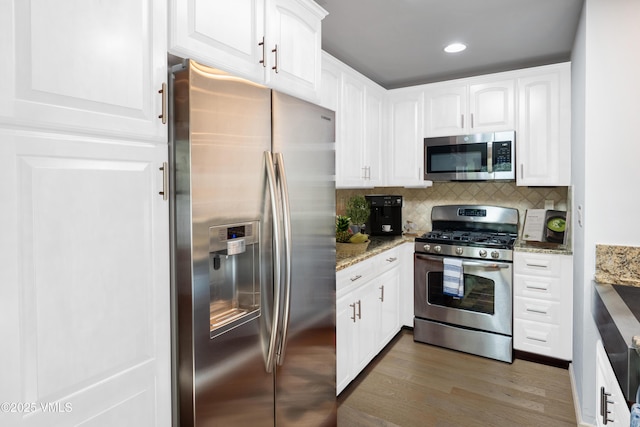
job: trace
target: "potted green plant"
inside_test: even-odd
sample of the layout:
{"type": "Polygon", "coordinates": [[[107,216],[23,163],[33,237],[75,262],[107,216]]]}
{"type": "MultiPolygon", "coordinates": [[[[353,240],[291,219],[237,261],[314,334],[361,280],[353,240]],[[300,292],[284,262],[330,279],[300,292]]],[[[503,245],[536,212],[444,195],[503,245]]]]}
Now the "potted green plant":
{"type": "Polygon", "coordinates": [[[355,195],[348,199],[346,206],[346,214],[351,220],[352,230],[355,234],[362,229],[369,218],[370,214],[370,207],[366,199],[363,195],[355,195]]]}

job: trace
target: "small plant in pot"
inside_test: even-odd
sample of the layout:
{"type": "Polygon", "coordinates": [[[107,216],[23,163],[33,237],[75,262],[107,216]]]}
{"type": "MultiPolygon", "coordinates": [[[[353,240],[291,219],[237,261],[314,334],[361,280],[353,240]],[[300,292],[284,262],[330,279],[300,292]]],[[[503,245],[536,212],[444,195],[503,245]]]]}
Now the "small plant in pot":
{"type": "Polygon", "coordinates": [[[370,214],[370,207],[365,197],[361,195],[355,195],[348,200],[346,206],[346,215],[351,219],[352,229],[354,233],[360,232],[369,218],[370,214]]]}

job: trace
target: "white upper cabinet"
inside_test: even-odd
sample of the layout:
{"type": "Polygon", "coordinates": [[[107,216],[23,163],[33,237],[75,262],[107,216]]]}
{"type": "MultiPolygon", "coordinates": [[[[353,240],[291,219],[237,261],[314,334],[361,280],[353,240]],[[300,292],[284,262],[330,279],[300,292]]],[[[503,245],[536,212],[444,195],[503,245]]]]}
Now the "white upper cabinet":
{"type": "Polygon", "coordinates": [[[459,135],[463,134],[489,132],[505,130],[513,130],[515,126],[515,81],[511,78],[496,80],[489,80],[483,77],[450,82],[430,84],[422,86],[425,90],[425,137],[459,135]]]}
{"type": "Polygon", "coordinates": [[[518,99],[519,107],[516,139],[517,185],[526,186],[566,186],[571,184],[571,147],[570,134],[571,130],[570,95],[570,62],[549,66],[533,68],[518,78],[518,99]]]}
{"type": "Polygon", "coordinates": [[[386,156],[387,172],[386,185],[391,186],[418,187],[426,187],[432,185],[431,181],[425,181],[424,177],[423,108],[423,90],[419,88],[397,89],[389,92],[389,138],[390,146],[386,156]]]}
{"type": "Polygon", "coordinates": [[[9,61],[0,69],[0,121],[19,126],[35,126],[46,129],[138,138],[163,143],[167,141],[167,126],[157,117],[162,114],[164,93],[158,93],[166,79],[166,3],[149,0],[116,0],[107,2],[85,1],[50,2],[41,0],[1,1],[0,8],[0,54],[9,61]]]}
{"type": "Polygon", "coordinates": [[[326,53],[323,52],[321,105],[336,112],[336,188],[370,188],[383,185],[384,173],[382,151],[382,142],[385,126],[385,104],[386,94],[384,89],[326,53]]]}
{"type": "Polygon", "coordinates": [[[169,0],[169,49],[172,53],[229,71],[237,73],[256,81],[263,80],[265,67],[260,62],[266,54],[267,46],[260,45],[264,36],[264,8],[265,0],[169,0]]]}
{"type": "Polygon", "coordinates": [[[169,33],[169,51],[178,56],[191,58],[204,64],[218,68],[293,95],[317,102],[319,98],[321,74],[321,21],[328,13],[311,0],[170,0],[169,33]]]}

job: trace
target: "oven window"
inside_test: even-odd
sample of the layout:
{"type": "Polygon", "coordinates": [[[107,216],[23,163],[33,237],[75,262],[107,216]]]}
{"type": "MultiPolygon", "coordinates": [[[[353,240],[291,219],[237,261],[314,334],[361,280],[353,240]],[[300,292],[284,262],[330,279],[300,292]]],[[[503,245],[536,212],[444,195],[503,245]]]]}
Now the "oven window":
{"type": "Polygon", "coordinates": [[[427,297],[429,304],[488,314],[493,315],[495,312],[494,306],[495,298],[495,281],[485,277],[468,274],[464,274],[464,296],[460,298],[449,296],[443,294],[443,272],[427,272],[428,293],[427,297]]]}

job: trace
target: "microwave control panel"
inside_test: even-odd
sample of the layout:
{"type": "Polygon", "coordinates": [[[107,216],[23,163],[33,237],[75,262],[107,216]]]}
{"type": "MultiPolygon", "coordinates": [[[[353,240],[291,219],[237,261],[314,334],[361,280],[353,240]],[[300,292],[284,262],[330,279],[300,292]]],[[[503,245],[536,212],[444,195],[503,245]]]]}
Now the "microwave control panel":
{"type": "Polygon", "coordinates": [[[493,171],[512,171],[512,149],[510,141],[497,141],[493,143],[493,171]]]}

